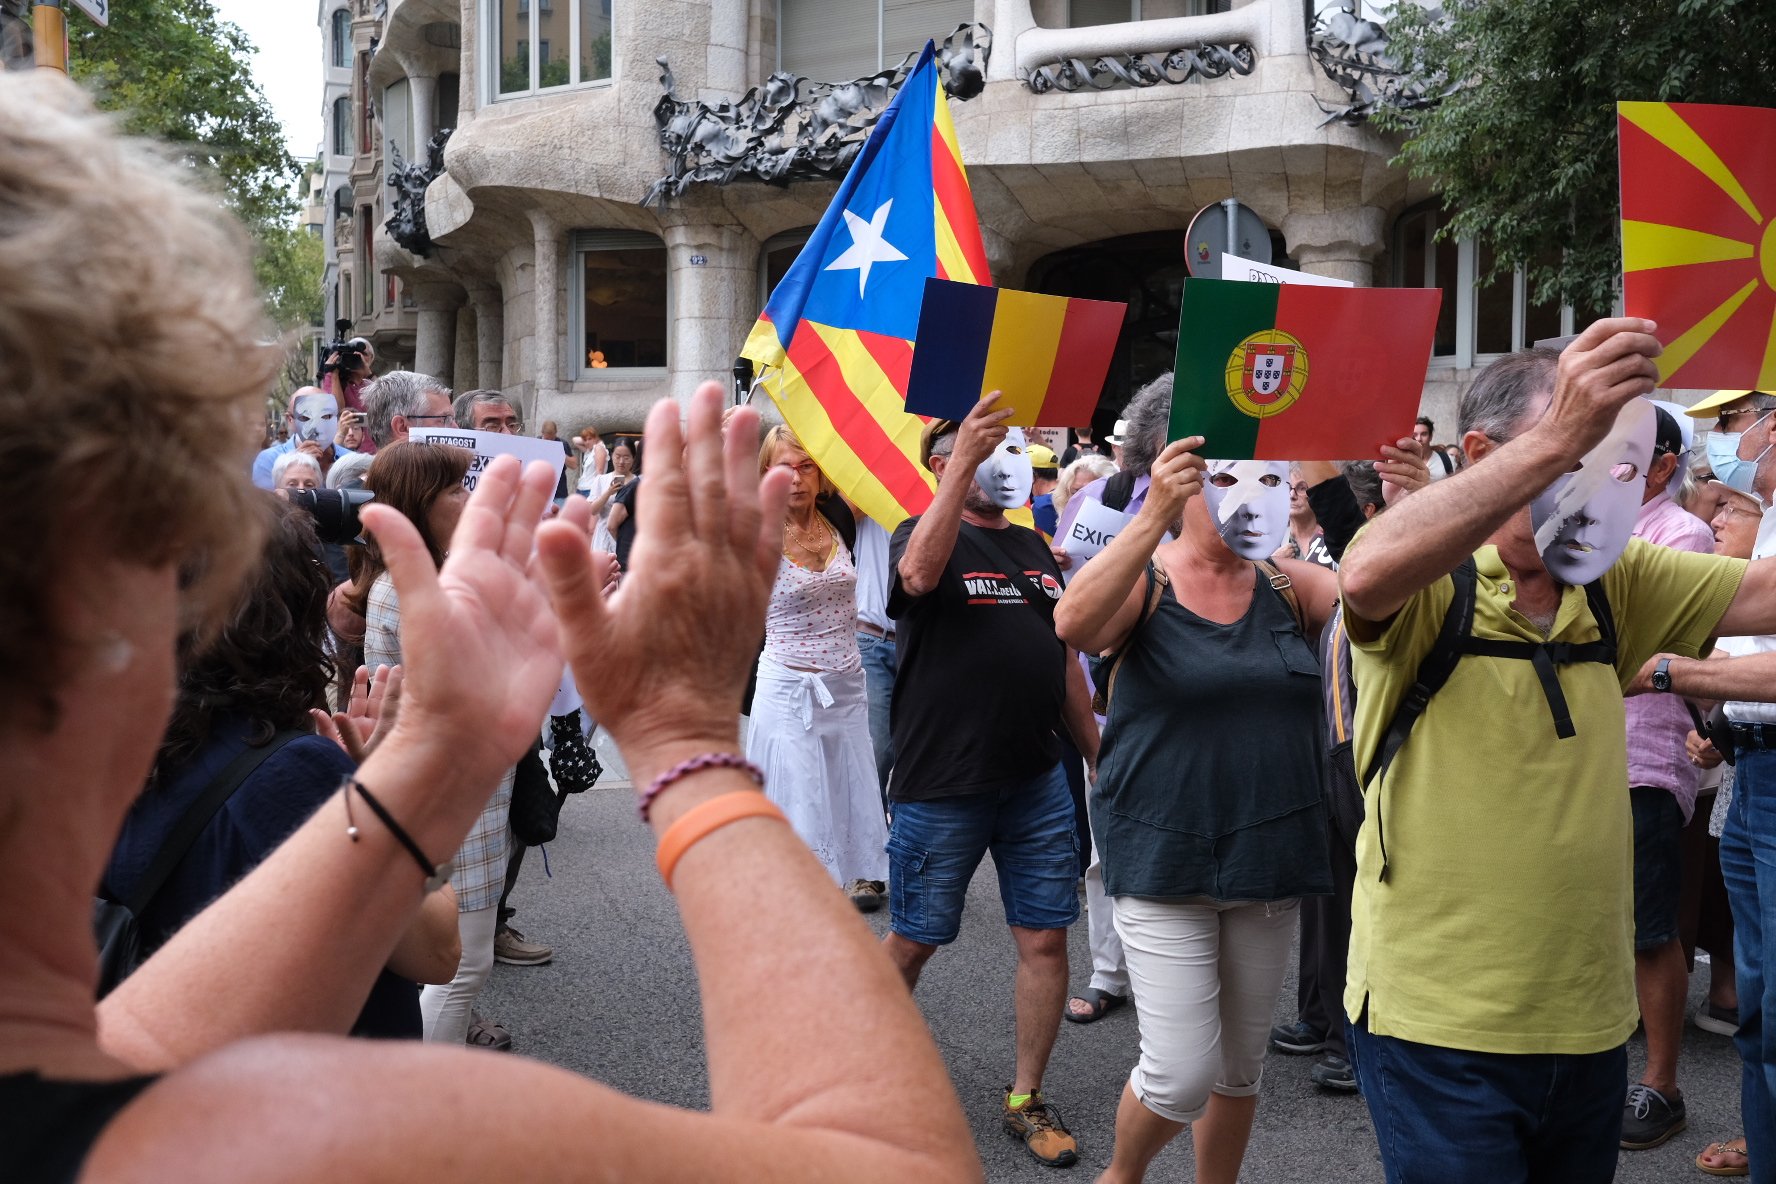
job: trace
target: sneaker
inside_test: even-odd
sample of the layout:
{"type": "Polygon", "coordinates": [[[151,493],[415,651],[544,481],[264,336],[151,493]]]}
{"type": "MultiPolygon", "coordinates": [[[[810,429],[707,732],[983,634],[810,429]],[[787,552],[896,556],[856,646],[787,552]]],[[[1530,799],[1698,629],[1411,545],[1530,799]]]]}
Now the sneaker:
{"type": "Polygon", "coordinates": [[[1311,1055],[1323,1051],[1326,1047],[1326,1036],[1302,1020],[1291,1024],[1273,1026],[1268,1043],[1270,1048],[1280,1053],[1291,1055],[1311,1055]]]}
{"type": "Polygon", "coordinates": [[[1642,1150],[1655,1148],[1687,1128],[1686,1108],[1680,1093],[1668,1098],[1658,1090],[1642,1083],[1636,1083],[1628,1088],[1625,1104],[1623,1128],[1620,1145],[1623,1149],[1642,1150]]]}
{"type": "Polygon", "coordinates": [[[1729,1037],[1734,1036],[1738,1029],[1738,1015],[1737,1008],[1727,1008],[1706,1000],[1694,1013],[1693,1021],[1696,1027],[1702,1030],[1729,1037]]]}
{"type": "Polygon", "coordinates": [[[1328,1053],[1310,1069],[1310,1077],[1314,1084],[1324,1090],[1335,1093],[1354,1094],[1360,1092],[1351,1064],[1345,1057],[1332,1053],[1328,1053]]]}
{"type": "Polygon", "coordinates": [[[1058,1113],[1043,1101],[1039,1093],[1034,1094],[1021,1106],[1014,1108],[1010,1103],[1010,1091],[1008,1086],[1005,1096],[1003,1111],[1003,1126],[1008,1135],[1021,1141],[1037,1160],[1048,1166],[1065,1167],[1074,1165],[1077,1161],[1078,1142],[1066,1129],[1058,1113]]]}
{"type": "Polygon", "coordinates": [[[526,940],[520,931],[507,927],[496,934],[494,945],[494,954],[496,961],[513,965],[539,965],[548,963],[553,957],[552,947],[526,940]]]}
{"type": "Polygon", "coordinates": [[[881,908],[883,901],[882,889],[876,882],[859,879],[846,884],[846,891],[853,904],[862,912],[875,912],[881,908]]]}

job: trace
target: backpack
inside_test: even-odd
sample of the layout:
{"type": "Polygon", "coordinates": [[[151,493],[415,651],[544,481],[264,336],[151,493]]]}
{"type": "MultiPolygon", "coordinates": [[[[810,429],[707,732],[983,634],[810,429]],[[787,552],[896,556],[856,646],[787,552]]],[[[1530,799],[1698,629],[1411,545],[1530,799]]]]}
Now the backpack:
{"type": "Polygon", "coordinates": [[[1137,476],[1134,472],[1125,469],[1119,471],[1108,478],[1100,501],[1106,508],[1118,511],[1125,511],[1127,506],[1132,499],[1137,476]]]}
{"type": "Polygon", "coordinates": [[[249,747],[223,768],[194,800],[169,833],[134,894],[127,900],[116,900],[102,893],[94,898],[94,929],[99,948],[100,980],[96,997],[103,998],[146,959],[140,919],[198,839],[239,786],[268,758],[305,732],[281,731],[262,747],[249,747]]]}
{"type": "MultiPolygon", "coordinates": [[[[1460,660],[1469,654],[1531,661],[1550,710],[1558,737],[1565,740],[1577,734],[1558,676],[1556,667],[1592,661],[1614,667],[1617,655],[1617,636],[1613,613],[1600,578],[1584,586],[1587,600],[1601,637],[1589,643],[1502,641],[1471,636],[1476,604],[1477,569],[1471,555],[1451,575],[1455,590],[1433,645],[1419,665],[1414,682],[1396,708],[1362,780],[1363,789],[1379,785],[1433,696],[1445,685],[1460,660]]],[[[1387,880],[1388,865],[1380,809],[1376,809],[1382,865],[1379,880],[1387,880]]]]}

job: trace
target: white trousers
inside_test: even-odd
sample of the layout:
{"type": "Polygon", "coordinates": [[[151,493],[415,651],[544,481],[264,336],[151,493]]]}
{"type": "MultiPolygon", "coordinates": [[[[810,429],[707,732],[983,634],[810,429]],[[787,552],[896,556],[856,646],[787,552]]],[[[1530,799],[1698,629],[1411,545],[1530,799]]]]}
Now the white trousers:
{"type": "Polygon", "coordinates": [[[1089,863],[1084,879],[1089,948],[1093,967],[1089,986],[1105,993],[1125,997],[1129,994],[1129,979],[1121,941],[1117,934],[1111,900],[1104,892],[1101,865],[1094,838],[1092,844],[1089,863]]]}
{"type": "Polygon", "coordinates": [[[1235,1097],[1258,1093],[1270,1025],[1287,964],[1298,911],[1297,900],[1265,904],[1184,903],[1150,898],[1120,896],[1113,899],[1115,926],[1123,944],[1139,1022],[1140,1058],[1129,1079],[1136,1097],[1156,1115],[1185,1124],[1202,1116],[1211,1092],[1235,1097]]]}
{"type": "Polygon", "coordinates": [[[498,909],[496,905],[458,914],[462,954],[456,974],[451,983],[425,985],[421,991],[420,998],[424,1040],[461,1046],[466,1041],[472,1006],[492,970],[498,909]]]}

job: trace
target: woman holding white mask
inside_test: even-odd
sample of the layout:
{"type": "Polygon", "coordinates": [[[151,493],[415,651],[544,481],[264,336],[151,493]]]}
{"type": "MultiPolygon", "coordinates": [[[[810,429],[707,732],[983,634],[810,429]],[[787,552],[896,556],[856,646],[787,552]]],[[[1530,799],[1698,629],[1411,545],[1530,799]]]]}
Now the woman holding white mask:
{"type": "Polygon", "coordinates": [[[1111,897],[1141,1026],[1141,1056],[1118,1105],[1114,1158],[1102,1181],[1135,1181],[1185,1124],[1192,1124],[1198,1182],[1235,1180],[1250,1135],[1270,1021],[1287,966],[1299,898],[1330,891],[1316,726],[1320,711],[1319,667],[1312,643],[1337,602],[1334,575],[1303,561],[1265,562],[1282,541],[1288,525],[1288,466],[1285,462],[1203,461],[1192,452],[1204,442],[1192,436],[1160,451],[1145,501],[1125,530],[1074,577],[1057,609],[1056,628],[1068,645],[1113,655],[1098,672],[1108,702],[1092,821],[1107,894],[1111,897]]]}

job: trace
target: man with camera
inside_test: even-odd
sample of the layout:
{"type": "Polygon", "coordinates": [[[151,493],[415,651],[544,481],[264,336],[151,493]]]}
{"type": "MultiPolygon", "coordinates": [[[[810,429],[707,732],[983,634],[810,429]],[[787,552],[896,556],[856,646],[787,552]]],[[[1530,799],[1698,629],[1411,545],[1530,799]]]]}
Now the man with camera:
{"type": "Polygon", "coordinates": [[[260,489],[273,489],[273,468],[279,456],[292,452],[301,452],[316,458],[324,478],[336,459],[353,451],[339,442],[339,437],[351,430],[361,430],[363,423],[363,412],[340,408],[334,395],[313,386],[297,388],[292,395],[286,414],[289,437],[262,450],[255,459],[252,470],[252,480],[260,489]]]}
{"type": "Polygon", "coordinates": [[[1697,658],[1718,634],[1776,633],[1776,565],[1680,552],[1629,539],[1654,447],[1654,417],[1644,400],[1657,383],[1655,325],[1634,317],[1595,322],[1560,353],[1532,349],[1493,362],[1460,400],[1460,438],[1472,464],[1379,516],[1349,548],[1339,575],[1357,688],[1356,761],[1365,793],[1346,995],[1352,1056],[1376,1129],[1388,1178],[1481,1184],[1534,1178],[1603,1182],[1614,1178],[1622,1129],[1627,1038],[1636,1026],[1631,829],[1622,688],[1661,650],[1697,658]]]}

